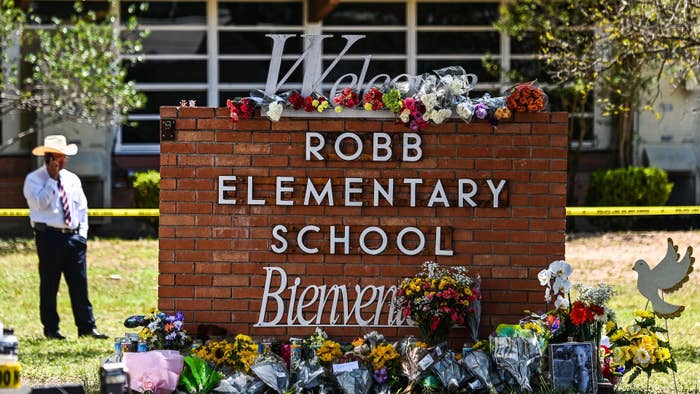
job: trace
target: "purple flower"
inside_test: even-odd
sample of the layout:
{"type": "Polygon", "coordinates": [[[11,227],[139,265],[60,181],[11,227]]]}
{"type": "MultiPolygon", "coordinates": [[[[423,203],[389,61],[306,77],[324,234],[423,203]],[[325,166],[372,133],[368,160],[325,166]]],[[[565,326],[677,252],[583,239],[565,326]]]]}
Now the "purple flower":
{"type": "Polygon", "coordinates": [[[557,317],[552,323],[550,328],[552,333],[556,332],[560,327],[560,318],[557,317]]]}
{"type": "Polygon", "coordinates": [[[379,384],[381,384],[387,381],[388,379],[388,373],[385,367],[374,371],[373,376],[374,380],[379,384]]]}
{"type": "Polygon", "coordinates": [[[184,314],[182,312],[178,311],[175,316],[176,316],[176,320],[181,321],[181,322],[184,321],[184,314]]]}
{"type": "Polygon", "coordinates": [[[170,340],[171,341],[176,339],[177,337],[177,332],[172,332],[168,334],[167,333],[166,338],[165,336],[166,340],[170,340]]]}
{"type": "Polygon", "coordinates": [[[484,119],[486,118],[488,114],[487,108],[484,103],[479,103],[474,107],[474,112],[475,116],[479,119],[484,119]]]}

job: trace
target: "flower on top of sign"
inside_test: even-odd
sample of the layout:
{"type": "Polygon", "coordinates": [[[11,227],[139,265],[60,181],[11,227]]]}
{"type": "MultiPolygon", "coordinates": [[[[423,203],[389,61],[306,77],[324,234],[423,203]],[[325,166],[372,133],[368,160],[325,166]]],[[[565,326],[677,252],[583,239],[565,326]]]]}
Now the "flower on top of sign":
{"type": "MultiPolygon", "coordinates": [[[[418,76],[403,74],[393,78],[386,74],[380,74],[365,80],[371,57],[366,54],[359,74],[344,74],[333,85],[328,95],[324,93],[324,80],[349,50],[364,35],[341,35],[346,41],[345,46],[323,70],[316,60],[321,56],[322,43],[330,35],[303,35],[309,44],[303,53],[280,80],[279,76],[286,40],[297,36],[293,34],[268,34],[273,41],[273,47],[265,90],[258,90],[250,93],[256,99],[246,98],[228,99],[227,103],[232,121],[253,117],[255,107],[262,107],[261,113],[273,121],[278,121],[285,109],[322,113],[329,109],[338,114],[345,110],[368,111],[388,110],[394,114],[397,122],[416,132],[430,124],[440,124],[454,117],[470,122],[474,117],[495,124],[512,116],[512,112],[534,112],[544,110],[547,102],[545,93],[532,83],[517,85],[508,91],[506,96],[494,97],[487,93],[480,97],[469,97],[470,92],[476,87],[478,79],[476,75],[466,72],[461,66],[451,66],[418,76]],[[306,64],[301,89],[281,93],[277,92],[304,60],[306,64]]],[[[357,117],[366,116],[357,111],[357,117]]]]}

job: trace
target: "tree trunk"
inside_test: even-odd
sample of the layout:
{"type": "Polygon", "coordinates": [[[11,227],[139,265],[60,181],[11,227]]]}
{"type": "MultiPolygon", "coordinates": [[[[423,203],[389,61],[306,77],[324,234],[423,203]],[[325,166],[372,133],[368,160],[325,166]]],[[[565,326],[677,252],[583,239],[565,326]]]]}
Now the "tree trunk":
{"type": "MultiPolygon", "coordinates": [[[[627,111],[622,113],[619,115],[618,126],[619,130],[618,135],[618,164],[621,168],[631,164],[631,139],[632,131],[631,112],[627,111]]],[[[626,108],[630,108],[627,104],[626,108]]]]}

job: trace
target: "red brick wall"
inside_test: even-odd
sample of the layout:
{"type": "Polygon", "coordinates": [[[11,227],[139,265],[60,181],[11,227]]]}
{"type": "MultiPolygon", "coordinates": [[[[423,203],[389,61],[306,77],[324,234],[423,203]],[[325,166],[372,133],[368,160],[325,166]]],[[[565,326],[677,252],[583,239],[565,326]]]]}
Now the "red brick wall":
{"type": "MultiPolygon", "coordinates": [[[[232,333],[243,332],[258,336],[272,335],[282,337],[307,334],[311,328],[255,327],[260,309],[266,266],[281,266],[291,278],[302,277],[302,286],[327,284],[394,285],[403,277],[415,274],[425,260],[434,260],[444,265],[463,265],[482,277],[483,304],[482,333],[501,322],[516,322],[526,309],[544,309],[543,290],[535,275],[552,261],[564,258],[567,151],[567,113],[516,114],[514,119],[494,127],[487,123],[455,121],[421,130],[423,157],[419,162],[388,161],[374,163],[367,143],[360,159],[348,163],[332,155],[332,141],[342,132],[353,132],[369,143],[372,132],[385,132],[397,137],[410,130],[389,120],[284,118],[276,123],[260,117],[231,124],[226,108],[189,108],[161,107],[161,118],[176,118],[176,140],[161,142],[161,167],[159,308],[184,312],[192,330],[201,324],[222,326],[232,333]],[[274,205],[274,176],[296,176],[295,188],[304,185],[309,176],[319,190],[329,176],[338,185],[347,177],[384,180],[390,178],[422,178],[425,183],[418,188],[418,207],[408,207],[406,193],[397,189],[396,205],[348,207],[342,205],[342,187],[334,206],[302,205],[303,190],[292,192],[293,206],[274,205]],[[458,178],[472,178],[479,184],[478,207],[426,207],[424,203],[437,179],[441,179],[451,200],[458,178]],[[273,226],[283,224],[294,230],[311,223],[321,227],[321,235],[310,240],[321,249],[319,254],[303,254],[294,244],[295,232],[290,232],[290,250],[280,255],[271,251],[273,226]],[[410,225],[427,231],[425,252],[415,256],[401,255],[392,241],[399,230],[410,225]],[[388,251],[374,256],[362,253],[356,247],[357,233],[369,225],[383,228],[389,235],[388,251]],[[329,226],[351,225],[351,254],[329,254],[327,235],[329,226]],[[319,132],[326,137],[326,161],[305,161],[305,132],[319,132]],[[239,200],[235,206],[218,204],[218,176],[237,175],[237,191],[228,195],[239,200]],[[446,248],[454,250],[454,256],[434,256],[430,232],[437,225],[447,230],[446,248]],[[499,208],[490,207],[484,180],[507,180],[499,208]],[[256,198],[267,198],[267,206],[245,204],[246,176],[255,176],[256,198]]],[[[351,338],[362,331],[358,328],[326,328],[331,335],[351,338]]],[[[404,329],[380,329],[389,337],[410,333],[404,329]]],[[[363,201],[371,203],[371,191],[363,201]]]]}

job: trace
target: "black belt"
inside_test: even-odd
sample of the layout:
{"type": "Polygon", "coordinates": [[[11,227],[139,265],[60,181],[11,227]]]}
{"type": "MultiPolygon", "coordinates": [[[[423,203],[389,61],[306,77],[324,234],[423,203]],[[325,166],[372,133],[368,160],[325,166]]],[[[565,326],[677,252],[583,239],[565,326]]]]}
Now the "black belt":
{"type": "Polygon", "coordinates": [[[35,223],[34,224],[34,230],[39,231],[48,231],[61,233],[66,234],[77,234],[79,230],[79,227],[75,229],[65,228],[60,228],[49,226],[44,223],[37,222],[35,223]]]}

